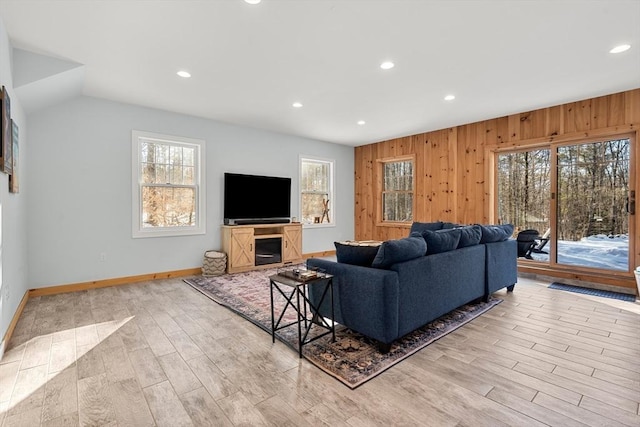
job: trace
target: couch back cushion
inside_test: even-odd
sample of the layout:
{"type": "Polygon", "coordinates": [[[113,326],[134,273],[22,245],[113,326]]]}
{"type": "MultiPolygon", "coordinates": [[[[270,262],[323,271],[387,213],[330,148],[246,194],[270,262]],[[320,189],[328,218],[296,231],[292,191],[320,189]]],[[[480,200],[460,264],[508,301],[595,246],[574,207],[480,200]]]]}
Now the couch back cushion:
{"type": "Polygon", "coordinates": [[[502,241],[509,239],[512,235],[515,227],[511,224],[503,224],[501,225],[480,225],[482,233],[480,243],[490,243],[502,241]]]}
{"type": "Polygon", "coordinates": [[[410,235],[415,232],[422,233],[427,230],[433,231],[442,230],[444,222],[439,221],[437,222],[431,222],[427,223],[421,222],[413,222],[410,231],[410,235]]]}
{"type": "Polygon", "coordinates": [[[472,225],[468,226],[458,227],[461,233],[459,242],[457,247],[460,248],[476,245],[480,243],[482,235],[482,231],[480,225],[472,225]]]}
{"type": "Polygon", "coordinates": [[[462,232],[458,229],[444,229],[446,230],[433,231],[427,230],[422,234],[427,246],[427,255],[435,254],[455,250],[458,246],[462,232]]]}
{"type": "Polygon", "coordinates": [[[381,244],[373,261],[371,266],[375,268],[387,269],[394,264],[411,260],[425,255],[427,249],[427,245],[421,234],[417,232],[413,232],[409,237],[395,240],[386,241],[381,244]]]}
{"type": "Polygon", "coordinates": [[[346,241],[344,242],[334,242],[336,249],[336,254],[337,262],[347,264],[371,267],[373,261],[377,254],[381,242],[368,242],[346,241]]]}

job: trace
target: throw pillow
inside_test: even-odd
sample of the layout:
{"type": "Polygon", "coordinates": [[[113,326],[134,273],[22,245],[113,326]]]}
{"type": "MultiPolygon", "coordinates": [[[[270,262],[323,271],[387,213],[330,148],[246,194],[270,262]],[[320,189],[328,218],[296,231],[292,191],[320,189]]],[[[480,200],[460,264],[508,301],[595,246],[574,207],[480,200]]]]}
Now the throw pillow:
{"type": "Polygon", "coordinates": [[[417,232],[422,233],[427,230],[434,231],[441,230],[443,227],[443,222],[439,221],[437,222],[426,223],[422,222],[413,222],[410,230],[410,234],[417,232]]]}
{"type": "Polygon", "coordinates": [[[356,242],[334,242],[336,249],[336,254],[337,262],[347,264],[370,267],[378,251],[380,245],[361,245],[356,242]]]}
{"type": "Polygon", "coordinates": [[[460,240],[457,247],[460,248],[471,246],[479,244],[482,236],[482,230],[480,226],[476,225],[466,226],[456,228],[461,231],[460,240]]]}
{"type": "Polygon", "coordinates": [[[490,243],[503,241],[509,239],[512,235],[514,230],[514,226],[510,224],[505,224],[501,225],[480,225],[482,231],[482,235],[480,243],[490,243]]]}
{"type": "Polygon", "coordinates": [[[422,234],[427,245],[427,255],[435,254],[455,250],[458,246],[462,232],[458,229],[445,229],[447,230],[431,231],[427,230],[422,234]]]}
{"type": "Polygon", "coordinates": [[[378,251],[372,264],[373,268],[387,269],[394,264],[407,261],[424,256],[427,250],[427,246],[425,241],[420,233],[414,232],[409,237],[395,240],[391,240],[383,242],[378,251]]]}

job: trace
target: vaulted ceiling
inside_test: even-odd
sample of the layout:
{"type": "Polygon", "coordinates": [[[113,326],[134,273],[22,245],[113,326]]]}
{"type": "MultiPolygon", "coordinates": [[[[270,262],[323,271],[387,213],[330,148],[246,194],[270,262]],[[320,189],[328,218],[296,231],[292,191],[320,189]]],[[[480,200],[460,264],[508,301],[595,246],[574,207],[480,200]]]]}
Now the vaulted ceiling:
{"type": "Polygon", "coordinates": [[[51,1],[1,0],[0,14],[16,52],[16,86],[24,85],[21,95],[29,112],[47,104],[36,101],[57,88],[71,94],[74,87],[86,95],[177,112],[235,124],[354,146],[539,108],[640,87],[640,0],[503,0],[487,1],[461,0],[265,0],[254,6],[242,0],[163,1],[117,0],[51,1]],[[38,66],[33,53],[55,58],[59,66],[38,66]],[[54,83],[43,89],[47,76],[32,75],[34,69],[49,71],[54,83]],[[614,55],[608,51],[619,44],[632,45],[628,51],[614,55]],[[379,64],[391,60],[396,66],[384,71],[379,64]],[[188,70],[192,78],[177,77],[178,70],[188,70]],[[456,95],[453,101],[444,101],[445,95],[456,95]]]}

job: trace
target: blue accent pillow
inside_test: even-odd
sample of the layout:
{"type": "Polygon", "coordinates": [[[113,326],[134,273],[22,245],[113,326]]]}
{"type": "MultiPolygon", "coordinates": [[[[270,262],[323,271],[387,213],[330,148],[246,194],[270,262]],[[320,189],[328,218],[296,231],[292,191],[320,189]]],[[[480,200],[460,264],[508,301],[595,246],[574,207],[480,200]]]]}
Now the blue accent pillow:
{"type": "Polygon", "coordinates": [[[413,232],[409,237],[395,240],[391,240],[383,242],[378,251],[372,264],[373,268],[387,269],[394,264],[407,261],[424,256],[427,250],[427,245],[421,234],[417,232],[413,232]]]}
{"type": "Polygon", "coordinates": [[[515,227],[511,224],[504,224],[502,225],[479,225],[482,231],[482,235],[480,243],[490,243],[503,241],[509,239],[512,235],[515,227]]]}
{"type": "Polygon", "coordinates": [[[336,254],[337,262],[347,264],[362,266],[371,267],[372,263],[378,252],[379,245],[371,246],[358,245],[338,242],[334,242],[336,249],[336,254]]]}
{"type": "Polygon", "coordinates": [[[435,254],[443,252],[451,251],[456,249],[460,240],[461,232],[459,229],[447,229],[445,230],[434,231],[426,230],[423,234],[424,240],[426,241],[427,247],[427,255],[435,254]]]}
{"type": "Polygon", "coordinates": [[[423,222],[413,222],[410,230],[410,234],[417,232],[422,233],[427,230],[434,231],[441,230],[443,227],[443,222],[438,221],[438,222],[425,223],[423,222]]]}
{"type": "Polygon", "coordinates": [[[480,243],[482,235],[482,228],[478,225],[474,225],[470,226],[466,226],[456,228],[461,231],[460,240],[457,247],[460,248],[476,245],[480,243]]]}

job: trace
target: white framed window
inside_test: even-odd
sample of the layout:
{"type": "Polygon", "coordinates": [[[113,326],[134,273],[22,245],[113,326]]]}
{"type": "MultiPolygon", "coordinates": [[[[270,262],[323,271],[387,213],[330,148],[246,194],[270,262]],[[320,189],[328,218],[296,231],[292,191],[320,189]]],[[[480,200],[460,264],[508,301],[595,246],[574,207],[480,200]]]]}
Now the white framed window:
{"type": "Polygon", "coordinates": [[[404,222],[409,223],[413,221],[413,204],[414,182],[414,158],[405,158],[403,159],[388,159],[378,160],[381,164],[381,205],[382,222],[404,222]]]}
{"type": "Polygon", "coordinates": [[[206,233],[205,214],[205,170],[204,166],[205,150],[205,140],[163,135],[133,130],[132,135],[132,231],[133,238],[174,236],[202,234],[206,233]]]}
{"type": "Polygon", "coordinates": [[[334,191],[334,160],[330,160],[310,157],[300,157],[300,221],[307,226],[323,226],[334,225],[335,202],[334,191]]]}

